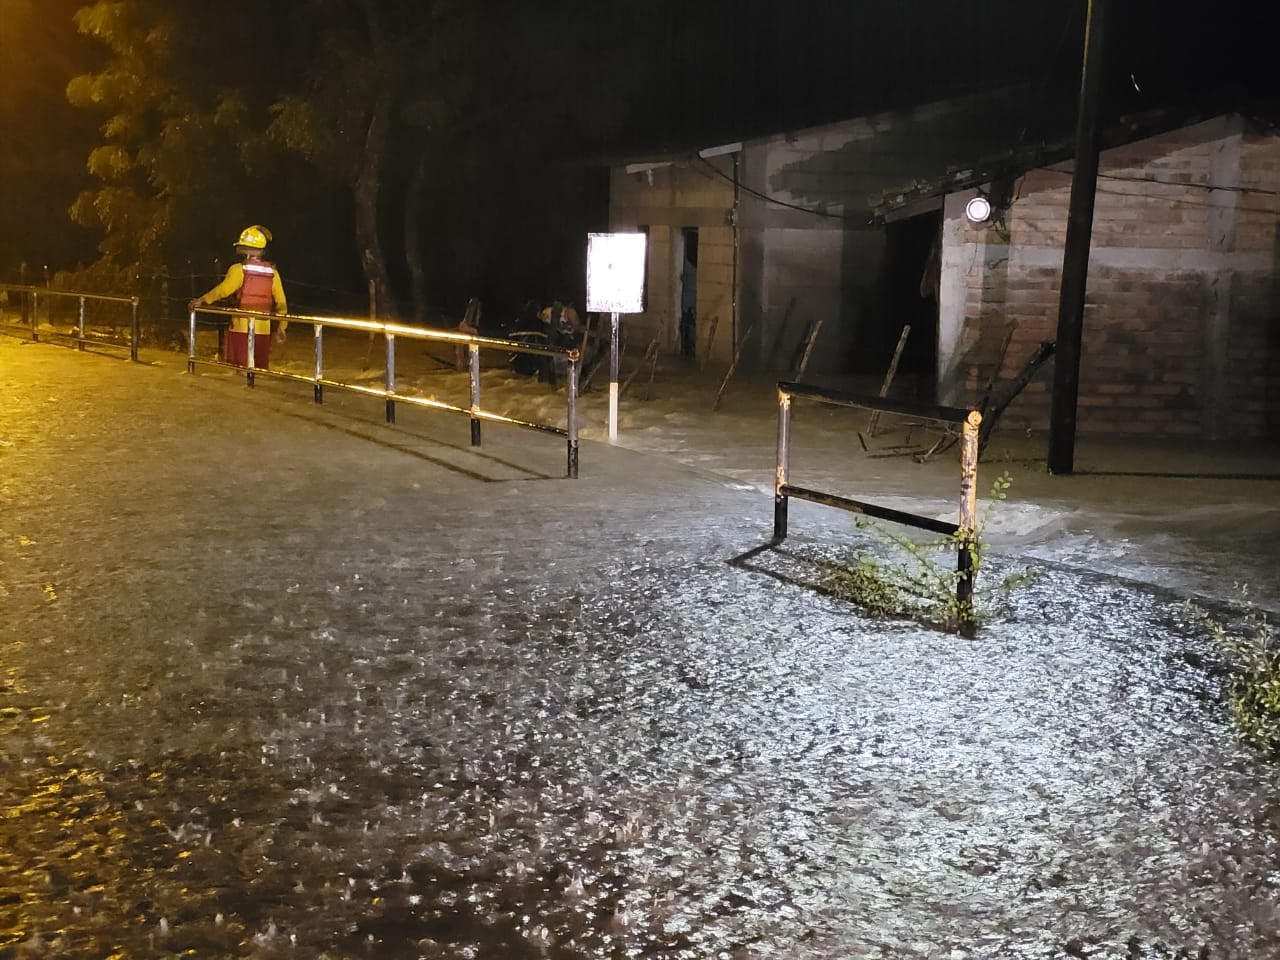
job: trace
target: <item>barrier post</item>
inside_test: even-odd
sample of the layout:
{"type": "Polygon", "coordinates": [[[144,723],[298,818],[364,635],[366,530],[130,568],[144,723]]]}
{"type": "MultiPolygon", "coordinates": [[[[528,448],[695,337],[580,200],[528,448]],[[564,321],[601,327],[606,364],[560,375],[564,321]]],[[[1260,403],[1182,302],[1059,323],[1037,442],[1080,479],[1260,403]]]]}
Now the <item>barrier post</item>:
{"type": "Polygon", "coordinates": [[[31,305],[32,309],[31,316],[31,328],[32,338],[35,343],[39,341],[38,321],[39,311],[39,297],[38,290],[33,287],[31,291],[31,305]]]}
{"type": "Polygon", "coordinates": [[[958,573],[956,593],[957,600],[961,607],[963,621],[961,626],[966,629],[973,629],[972,599],[974,584],[974,552],[976,548],[976,492],[979,432],[982,419],[980,411],[971,410],[963,423],[961,450],[961,497],[957,538],[957,569],[958,573]]]}
{"type": "Polygon", "coordinates": [[[792,397],[779,385],[778,392],[778,428],[775,482],[774,519],[774,540],[779,541],[787,537],[788,519],[788,498],[784,492],[789,479],[789,455],[791,408],[792,397]]]}
{"type": "Polygon", "coordinates": [[[194,373],[196,361],[196,308],[189,309],[188,349],[187,372],[194,373]]]}
{"type": "Polygon", "coordinates": [[[394,424],[396,421],[395,402],[393,398],[395,391],[395,335],[388,331],[386,335],[386,390],[387,394],[385,419],[387,423],[394,424]]]}
{"type": "Polygon", "coordinates": [[[254,378],[256,331],[256,317],[250,316],[246,318],[248,330],[247,337],[247,356],[246,383],[248,387],[252,388],[255,382],[254,378]]]}
{"type": "Polygon", "coordinates": [[[78,341],[77,348],[82,352],[85,348],[85,327],[86,299],[82,295],[79,299],[77,334],[78,341]]]}
{"type": "Polygon", "coordinates": [[[130,345],[130,358],[132,362],[138,362],[139,341],[140,337],[139,316],[139,298],[135,296],[131,300],[131,322],[130,345]]]}
{"type": "Polygon", "coordinates": [[[171,306],[169,273],[167,265],[161,265],[160,270],[160,313],[159,320],[161,324],[168,325],[171,306]]]}
{"type": "Polygon", "coordinates": [[[608,416],[608,435],[610,443],[616,443],[618,430],[619,376],[619,313],[614,311],[611,315],[610,366],[610,382],[608,416]]]}
{"type": "Polygon", "coordinates": [[[480,347],[473,341],[468,345],[469,361],[470,393],[471,413],[470,426],[471,446],[481,446],[481,422],[475,414],[480,408],[480,347]]]}
{"type": "Polygon", "coordinates": [[[578,350],[570,350],[567,374],[567,445],[567,476],[575,480],[578,476],[579,442],[577,416],[577,399],[579,383],[581,355],[578,350]]]}
{"type": "Polygon", "coordinates": [[[314,353],[314,376],[313,399],[316,404],[323,404],[323,353],[322,338],[323,324],[314,322],[313,327],[314,353]]]}

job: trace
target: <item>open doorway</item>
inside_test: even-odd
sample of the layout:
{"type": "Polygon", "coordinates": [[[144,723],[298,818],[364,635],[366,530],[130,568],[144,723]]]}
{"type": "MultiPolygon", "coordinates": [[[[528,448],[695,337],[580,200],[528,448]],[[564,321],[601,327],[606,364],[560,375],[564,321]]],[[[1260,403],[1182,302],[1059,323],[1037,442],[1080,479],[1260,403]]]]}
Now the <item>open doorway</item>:
{"type": "Polygon", "coordinates": [[[897,367],[891,395],[931,403],[937,400],[937,348],[942,214],[939,209],[886,224],[884,256],[877,291],[876,323],[872,335],[874,353],[880,373],[888,370],[905,328],[910,326],[897,367]]]}
{"type": "Polygon", "coordinates": [[[677,256],[676,268],[678,279],[676,286],[676,313],[679,318],[679,345],[681,356],[696,359],[697,349],[697,293],[698,229],[694,227],[684,227],[680,229],[676,252],[677,256]]]}

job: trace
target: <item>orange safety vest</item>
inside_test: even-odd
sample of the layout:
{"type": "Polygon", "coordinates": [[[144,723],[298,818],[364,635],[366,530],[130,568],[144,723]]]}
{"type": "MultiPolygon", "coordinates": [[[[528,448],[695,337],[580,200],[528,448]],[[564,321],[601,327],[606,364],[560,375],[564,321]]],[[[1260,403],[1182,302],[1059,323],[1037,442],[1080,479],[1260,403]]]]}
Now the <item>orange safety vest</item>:
{"type": "MultiPolygon", "coordinates": [[[[273,283],[275,278],[275,268],[268,262],[256,260],[247,260],[241,265],[242,273],[241,287],[236,294],[235,307],[265,313],[274,313],[273,283]]],[[[269,336],[271,332],[271,321],[264,318],[253,318],[242,316],[232,317],[230,329],[234,332],[247,332],[252,328],[258,336],[269,336]]]]}
{"type": "Polygon", "coordinates": [[[242,265],[243,273],[243,282],[238,294],[237,307],[244,309],[267,313],[273,312],[274,302],[272,291],[275,271],[271,264],[261,261],[247,261],[242,265]]]}

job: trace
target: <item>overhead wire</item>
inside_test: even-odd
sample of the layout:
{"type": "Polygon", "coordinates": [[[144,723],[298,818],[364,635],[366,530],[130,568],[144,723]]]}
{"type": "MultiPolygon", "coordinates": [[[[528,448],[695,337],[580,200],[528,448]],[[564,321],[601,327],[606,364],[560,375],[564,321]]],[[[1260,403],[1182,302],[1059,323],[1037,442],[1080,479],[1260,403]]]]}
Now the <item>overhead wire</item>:
{"type": "Polygon", "coordinates": [[[802,206],[770,196],[741,183],[719,169],[703,156],[697,154],[697,159],[703,163],[711,172],[737,187],[739,191],[748,194],[771,204],[816,216],[845,221],[853,219],[845,214],[838,214],[802,206]]]}
{"type": "MultiPolygon", "coordinates": [[[[1178,182],[1163,180],[1157,177],[1131,176],[1099,173],[1097,178],[1119,184],[1128,182],[1172,187],[1183,190],[1194,188],[1208,193],[1218,191],[1244,195],[1253,195],[1267,197],[1280,197],[1280,190],[1236,185],[1225,185],[1209,182],[1178,182]]],[[[1206,198],[1202,200],[1191,196],[1164,198],[1161,202],[1203,207],[1219,206],[1206,198]]],[[[1098,186],[1098,192],[1109,195],[1145,199],[1155,199],[1148,193],[1137,193],[1098,186]]],[[[1243,212],[1277,214],[1280,210],[1274,207],[1249,207],[1236,205],[1231,208],[1243,212]]],[[[1044,167],[1042,171],[1069,177],[1073,175],[1072,169],[1044,167]]]]}

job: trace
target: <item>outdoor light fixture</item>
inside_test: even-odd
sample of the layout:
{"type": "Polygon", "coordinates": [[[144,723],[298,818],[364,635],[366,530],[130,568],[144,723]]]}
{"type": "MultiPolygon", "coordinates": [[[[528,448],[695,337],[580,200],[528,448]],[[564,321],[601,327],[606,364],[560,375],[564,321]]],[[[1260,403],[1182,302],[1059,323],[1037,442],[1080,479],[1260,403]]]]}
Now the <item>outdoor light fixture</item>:
{"type": "Polygon", "coordinates": [[[969,200],[965,208],[965,214],[968,220],[976,225],[987,222],[992,214],[992,204],[986,197],[979,195],[969,200]]]}

